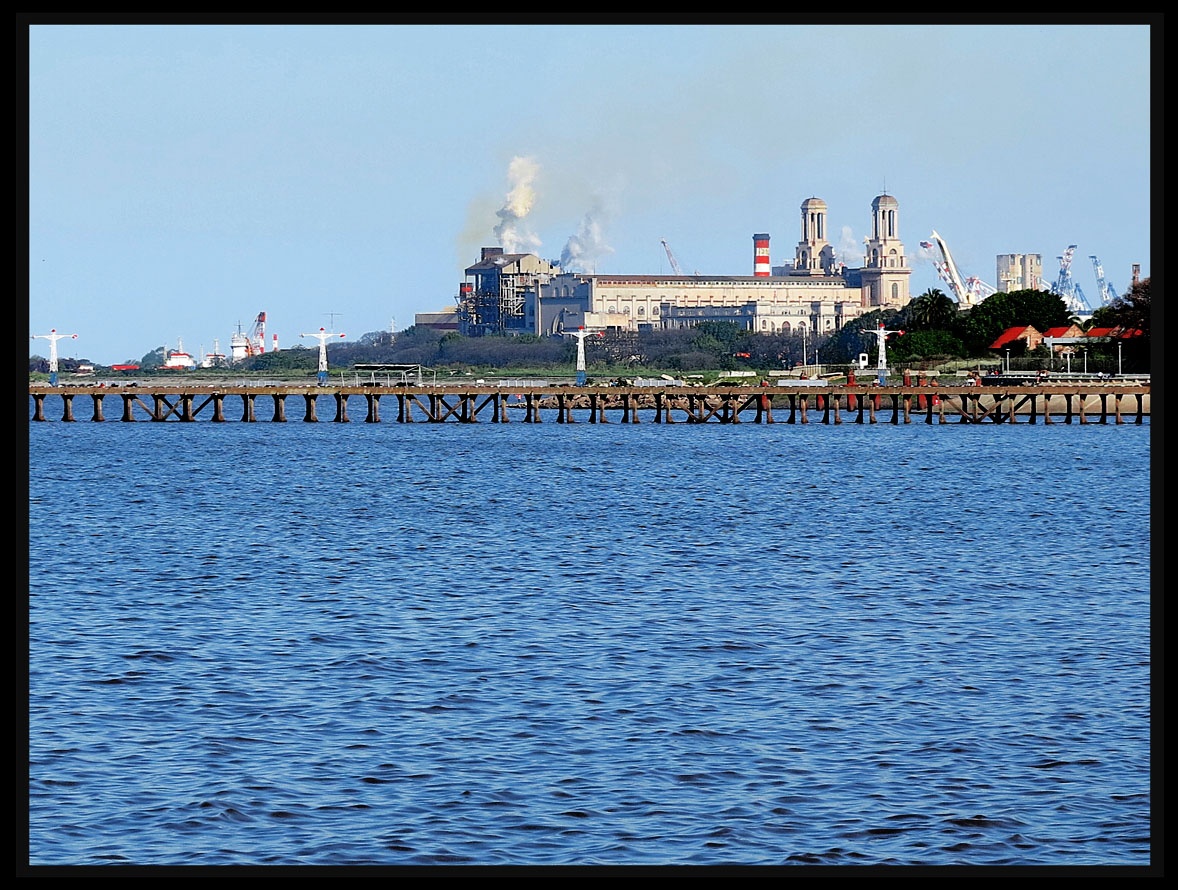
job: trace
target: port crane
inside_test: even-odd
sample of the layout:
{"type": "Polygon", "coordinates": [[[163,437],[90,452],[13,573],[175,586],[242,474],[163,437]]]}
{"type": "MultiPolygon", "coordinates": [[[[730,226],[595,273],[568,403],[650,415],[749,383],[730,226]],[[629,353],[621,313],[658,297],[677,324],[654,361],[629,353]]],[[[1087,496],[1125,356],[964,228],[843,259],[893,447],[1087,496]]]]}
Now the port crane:
{"type": "Polygon", "coordinates": [[[966,278],[962,277],[947,245],[935,229],[931,234],[931,241],[921,241],[920,246],[925,249],[936,249],[941,259],[933,259],[934,266],[942,280],[947,284],[959,306],[971,307],[997,292],[996,288],[986,283],[976,276],[966,278]]]}
{"type": "Polygon", "coordinates": [[[661,239],[661,243],[665,250],[668,260],[673,271],[676,276],[683,276],[683,273],[668,243],[665,239],[661,239]]]}
{"type": "Polygon", "coordinates": [[[1092,261],[1097,282],[1102,306],[1108,306],[1118,295],[1112,284],[1106,280],[1102,265],[1096,255],[1090,255],[1090,260],[1092,261]]]}
{"type": "Polygon", "coordinates": [[[1060,268],[1056,281],[1051,287],[1051,291],[1064,298],[1067,307],[1070,312],[1077,313],[1091,312],[1091,308],[1088,303],[1079,284],[1075,282],[1071,274],[1071,265],[1077,245],[1068,245],[1063,255],[1058,257],[1060,268]]]}

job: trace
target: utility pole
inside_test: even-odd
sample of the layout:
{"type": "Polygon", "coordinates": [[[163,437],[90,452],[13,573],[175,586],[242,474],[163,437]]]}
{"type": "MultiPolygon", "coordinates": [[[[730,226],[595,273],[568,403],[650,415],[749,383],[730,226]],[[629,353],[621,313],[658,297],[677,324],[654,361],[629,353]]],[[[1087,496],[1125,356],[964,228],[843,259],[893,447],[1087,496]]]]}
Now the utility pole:
{"type": "Polygon", "coordinates": [[[55,329],[51,329],[50,333],[46,335],[31,335],[31,339],[46,339],[50,341],[50,357],[49,361],[50,377],[50,386],[57,386],[58,358],[57,341],[61,339],[77,339],[77,334],[66,335],[57,333],[55,329]]]}

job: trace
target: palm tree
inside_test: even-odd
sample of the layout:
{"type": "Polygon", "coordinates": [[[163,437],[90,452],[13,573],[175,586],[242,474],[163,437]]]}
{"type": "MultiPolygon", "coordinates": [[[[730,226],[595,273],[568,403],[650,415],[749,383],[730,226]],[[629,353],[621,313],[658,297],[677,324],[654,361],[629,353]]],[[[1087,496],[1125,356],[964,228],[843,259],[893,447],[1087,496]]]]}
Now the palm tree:
{"type": "Polygon", "coordinates": [[[906,326],[914,330],[952,330],[957,320],[958,314],[957,305],[942,291],[936,288],[932,288],[913,299],[906,308],[907,319],[906,326]]]}

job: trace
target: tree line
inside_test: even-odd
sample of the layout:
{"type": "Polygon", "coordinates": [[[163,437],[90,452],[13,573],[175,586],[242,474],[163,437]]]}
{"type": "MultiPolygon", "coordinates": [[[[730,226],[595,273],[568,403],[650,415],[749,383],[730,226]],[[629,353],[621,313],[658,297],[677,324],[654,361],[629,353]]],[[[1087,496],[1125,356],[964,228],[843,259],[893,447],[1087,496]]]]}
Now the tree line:
{"type": "MultiPolygon", "coordinates": [[[[756,333],[731,322],[705,322],[690,328],[611,332],[585,341],[588,370],[601,374],[789,369],[821,364],[830,367],[853,365],[866,352],[873,367],[880,347],[875,332],[881,325],[890,332],[886,346],[889,365],[931,370],[955,360],[993,361],[999,358],[989,347],[1007,328],[1030,326],[1041,332],[1075,323],[1085,329],[1109,327],[1140,331],[1142,335],[1123,341],[1120,355],[1115,342],[1093,342],[1084,358],[1090,371],[1145,373],[1149,371],[1151,323],[1150,284],[1148,277],[1081,322],[1058,294],[1033,289],[994,294],[975,306],[963,309],[939,289],[929,289],[902,308],[874,310],[827,334],[756,333]]],[[[378,331],[365,334],[358,341],[332,343],[327,347],[330,368],[345,369],[367,363],[408,364],[457,372],[473,369],[492,372],[520,369],[567,374],[576,362],[576,338],[523,335],[469,337],[415,325],[400,332],[378,331]]],[[[319,348],[299,346],[248,358],[233,365],[234,370],[276,373],[315,373],[319,348]]],[[[1029,351],[1022,340],[1009,344],[1009,355],[1024,367],[1049,367],[1051,358],[1045,345],[1029,351]]],[[[146,354],[139,363],[142,371],[158,370],[167,358],[162,347],[146,354]]],[[[29,371],[48,371],[48,361],[33,355],[29,371]]],[[[84,360],[59,360],[59,368],[68,373],[84,360]]]]}

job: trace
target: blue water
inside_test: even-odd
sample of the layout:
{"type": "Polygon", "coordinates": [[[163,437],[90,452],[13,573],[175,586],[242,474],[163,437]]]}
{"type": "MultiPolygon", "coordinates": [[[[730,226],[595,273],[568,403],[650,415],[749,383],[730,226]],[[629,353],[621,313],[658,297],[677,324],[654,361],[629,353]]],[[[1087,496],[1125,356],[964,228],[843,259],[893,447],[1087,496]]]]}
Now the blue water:
{"type": "Polygon", "coordinates": [[[1151,865],[1150,426],[1129,424],[601,424],[396,422],[306,423],[149,423],[63,421],[55,408],[48,423],[29,423],[29,864],[34,865],[913,865],[1151,865]]]}

